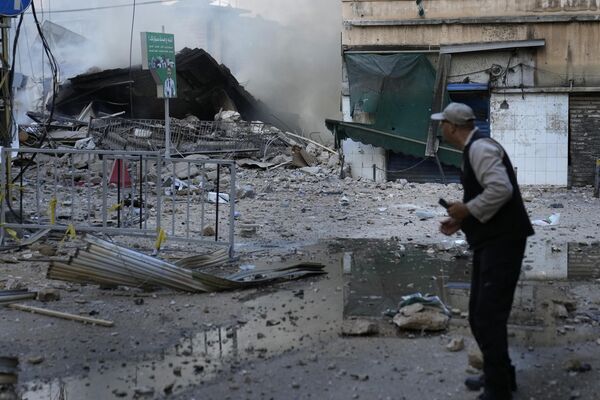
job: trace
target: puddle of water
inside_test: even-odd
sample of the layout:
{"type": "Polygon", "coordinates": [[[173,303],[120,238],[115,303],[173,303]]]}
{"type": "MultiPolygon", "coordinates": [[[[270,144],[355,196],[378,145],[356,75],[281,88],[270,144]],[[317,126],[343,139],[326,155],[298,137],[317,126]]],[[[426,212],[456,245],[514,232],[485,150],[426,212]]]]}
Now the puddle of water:
{"type": "Polygon", "coordinates": [[[74,376],[50,382],[31,382],[24,385],[21,390],[23,400],[33,400],[121,398],[154,398],[178,392],[192,385],[198,385],[215,378],[221,371],[237,367],[239,363],[269,357],[300,348],[308,347],[317,342],[329,340],[339,334],[342,318],[343,292],[341,285],[342,278],[337,255],[328,255],[323,252],[327,247],[322,245],[311,251],[311,261],[325,262],[328,275],[323,278],[307,278],[304,285],[298,285],[299,289],[290,290],[280,286],[276,292],[269,291],[263,296],[251,296],[244,302],[244,306],[253,310],[254,315],[236,325],[225,327],[210,327],[190,337],[183,338],[173,347],[160,356],[152,355],[152,360],[130,363],[110,362],[92,365],[83,376],[74,376]]]}
{"type": "MultiPolygon", "coordinates": [[[[210,327],[182,340],[160,355],[149,355],[150,360],[130,363],[111,362],[94,364],[83,374],[49,382],[30,382],[21,387],[22,399],[33,400],[116,398],[117,394],[127,398],[154,398],[181,391],[188,387],[212,380],[224,369],[237,369],[240,363],[273,356],[295,349],[309,348],[317,342],[330,340],[338,335],[342,321],[349,317],[380,317],[387,308],[396,308],[402,296],[417,292],[437,295],[451,308],[468,310],[468,290],[470,259],[463,257],[453,258],[453,254],[462,255],[461,251],[433,252],[422,246],[382,240],[338,240],[303,249],[298,257],[308,261],[317,261],[326,263],[327,277],[306,279],[303,285],[294,285],[295,289],[275,286],[245,298],[244,305],[254,311],[247,321],[228,327],[210,327]],[[139,394],[147,390],[147,395],[139,394]]],[[[564,294],[594,284],[568,280],[568,276],[590,276],[580,262],[576,274],[567,272],[564,280],[550,282],[539,279],[524,279],[518,285],[510,325],[513,340],[526,345],[538,345],[568,343],[595,338],[594,326],[572,324],[570,320],[555,318],[555,303],[567,300],[564,294]]],[[[469,329],[466,319],[454,318],[454,329],[469,329]]],[[[598,246],[576,252],[598,251],[598,246]]],[[[546,249],[538,248],[540,254],[548,254],[546,249]]],[[[600,293],[592,286],[590,293],[600,293]]],[[[532,255],[527,262],[535,263],[532,255]]]]}
{"type": "MultiPolygon", "coordinates": [[[[340,241],[345,251],[343,265],[344,275],[348,281],[344,313],[344,317],[381,317],[383,312],[388,309],[397,309],[402,296],[417,293],[438,295],[445,303],[448,299],[448,287],[464,287],[470,280],[468,259],[458,258],[450,262],[441,260],[439,253],[429,253],[422,246],[410,244],[402,244],[396,241],[366,240],[340,241]]],[[[445,259],[451,258],[446,255],[445,259]]]]}
{"type": "MultiPolygon", "coordinates": [[[[353,240],[340,241],[337,245],[344,249],[343,270],[348,283],[345,294],[344,317],[380,317],[385,310],[397,308],[402,296],[418,292],[439,296],[448,307],[463,312],[468,311],[471,261],[469,257],[453,258],[452,254],[461,255],[460,251],[452,250],[448,253],[430,250],[424,246],[400,244],[394,241],[353,240]]],[[[516,342],[529,346],[556,345],[597,339],[596,327],[581,322],[600,321],[600,311],[593,308],[586,310],[571,310],[570,316],[556,317],[561,304],[574,302],[567,293],[592,285],[598,286],[597,278],[600,274],[600,249],[598,245],[536,243],[528,248],[521,279],[517,288],[508,329],[516,342]]],[[[453,324],[468,330],[467,319],[454,317],[453,324]]]]}

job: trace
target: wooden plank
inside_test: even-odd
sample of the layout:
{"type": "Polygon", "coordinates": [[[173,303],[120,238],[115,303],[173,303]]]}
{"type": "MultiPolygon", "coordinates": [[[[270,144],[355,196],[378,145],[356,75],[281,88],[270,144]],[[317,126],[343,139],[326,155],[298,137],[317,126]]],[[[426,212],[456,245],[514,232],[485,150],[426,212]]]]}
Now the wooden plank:
{"type": "Polygon", "coordinates": [[[57,311],[45,309],[37,307],[29,306],[21,304],[12,303],[7,305],[7,307],[16,310],[28,312],[70,320],[102,326],[106,327],[110,327],[114,326],[114,322],[112,321],[98,319],[81,316],[57,311]]]}
{"type": "MultiPolygon", "coordinates": [[[[447,89],[447,80],[451,65],[451,54],[440,54],[438,61],[438,65],[436,75],[436,79],[432,104],[432,113],[437,113],[442,110],[443,104],[447,89]]],[[[436,155],[439,145],[439,141],[437,135],[440,123],[437,121],[430,120],[429,123],[428,135],[425,155],[429,157],[433,157],[436,155]]]]}

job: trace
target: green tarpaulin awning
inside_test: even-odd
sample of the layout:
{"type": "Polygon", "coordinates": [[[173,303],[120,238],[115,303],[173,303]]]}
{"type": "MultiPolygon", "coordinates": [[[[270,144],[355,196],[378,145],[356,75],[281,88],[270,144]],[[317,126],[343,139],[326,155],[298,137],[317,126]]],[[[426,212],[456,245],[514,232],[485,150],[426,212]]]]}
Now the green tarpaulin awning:
{"type": "MultiPolygon", "coordinates": [[[[348,139],[358,142],[379,147],[399,153],[421,157],[425,156],[426,141],[397,135],[375,129],[370,125],[333,120],[327,119],[326,124],[327,128],[335,134],[336,144],[339,148],[341,141],[348,139]]],[[[438,155],[440,162],[449,165],[460,167],[462,158],[462,152],[451,147],[443,146],[439,146],[438,155]]]]}
{"type": "MultiPolygon", "coordinates": [[[[356,118],[361,113],[363,119],[374,121],[370,125],[328,120],[327,125],[331,131],[336,127],[337,140],[350,139],[401,153],[418,157],[424,157],[430,119],[436,73],[431,63],[424,54],[415,53],[381,54],[370,53],[368,54],[345,54],[346,67],[348,74],[351,114],[356,118]]],[[[441,161],[446,164],[460,166],[461,152],[448,147],[442,147],[438,153],[441,161]]]]}

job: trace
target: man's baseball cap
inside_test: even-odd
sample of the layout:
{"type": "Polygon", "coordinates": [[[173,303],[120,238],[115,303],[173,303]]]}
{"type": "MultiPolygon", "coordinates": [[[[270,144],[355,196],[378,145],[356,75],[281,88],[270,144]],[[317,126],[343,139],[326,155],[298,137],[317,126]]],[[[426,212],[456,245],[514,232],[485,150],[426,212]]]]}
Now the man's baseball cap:
{"type": "Polygon", "coordinates": [[[439,121],[448,121],[456,125],[464,125],[468,122],[476,119],[473,110],[468,105],[461,103],[451,103],[440,113],[436,113],[431,115],[431,119],[439,121]]]}

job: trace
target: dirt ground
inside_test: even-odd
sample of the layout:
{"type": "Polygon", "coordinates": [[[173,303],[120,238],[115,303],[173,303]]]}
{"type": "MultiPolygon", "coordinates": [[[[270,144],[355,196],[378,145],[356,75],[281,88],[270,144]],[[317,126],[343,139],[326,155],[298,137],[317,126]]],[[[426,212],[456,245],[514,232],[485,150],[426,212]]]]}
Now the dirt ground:
{"type": "MultiPolygon", "coordinates": [[[[45,303],[33,300],[21,303],[114,321],[110,329],[3,308],[0,312],[0,356],[19,357],[19,391],[23,399],[111,399],[124,398],[163,399],[474,399],[478,394],[465,390],[463,378],[478,371],[469,366],[468,357],[473,344],[464,315],[456,312],[447,331],[440,333],[398,332],[378,307],[410,292],[415,275],[397,277],[393,269],[404,268],[400,260],[404,246],[419,245],[428,260],[443,260],[452,273],[456,260],[446,250],[456,251],[454,241],[438,233],[439,221],[444,218],[444,210],[436,203],[441,196],[449,201],[461,198],[460,186],[453,184],[374,183],[365,180],[339,179],[336,173],[307,174],[297,170],[262,171],[242,169],[237,178],[240,185],[252,185],[255,196],[238,200],[238,224],[258,224],[256,235],[242,238],[236,229],[236,262],[213,270],[223,275],[249,263],[259,268],[295,261],[314,261],[326,264],[327,275],[232,292],[186,294],[165,289],[151,292],[128,288],[108,289],[45,279],[49,258],[40,254],[37,246],[0,254],[0,282],[38,290],[46,287],[59,289],[61,300],[45,303]],[[341,335],[343,322],[356,316],[377,324],[380,333],[367,337],[341,335]],[[372,269],[370,277],[357,280],[342,271],[344,254],[352,251],[357,272],[372,269]],[[355,316],[348,306],[362,289],[371,295],[362,298],[375,312],[355,316]],[[464,338],[467,348],[453,353],[445,347],[452,338],[464,338]],[[387,264],[360,255],[374,247],[387,264]]],[[[586,279],[527,279],[526,269],[544,272],[547,265],[530,255],[515,303],[515,317],[511,324],[511,347],[520,387],[514,399],[596,399],[600,388],[599,275],[588,274],[586,279]]],[[[560,212],[558,225],[536,227],[536,235],[529,241],[530,249],[547,247],[552,255],[566,257],[565,245],[588,246],[598,241],[600,201],[592,196],[592,187],[575,189],[522,187],[531,219],[543,219],[560,212]]],[[[78,246],[78,242],[50,242],[59,251],[52,259],[63,259],[78,246]]],[[[133,239],[117,239],[128,246],[133,239]]],[[[151,241],[137,243],[150,249],[151,241]]],[[[198,249],[183,249],[194,254],[198,249]]],[[[597,262],[589,268],[600,269],[597,262]]]]}

